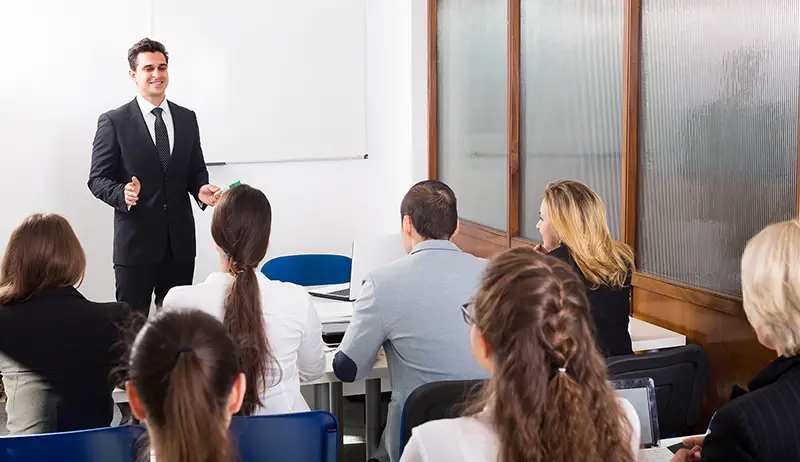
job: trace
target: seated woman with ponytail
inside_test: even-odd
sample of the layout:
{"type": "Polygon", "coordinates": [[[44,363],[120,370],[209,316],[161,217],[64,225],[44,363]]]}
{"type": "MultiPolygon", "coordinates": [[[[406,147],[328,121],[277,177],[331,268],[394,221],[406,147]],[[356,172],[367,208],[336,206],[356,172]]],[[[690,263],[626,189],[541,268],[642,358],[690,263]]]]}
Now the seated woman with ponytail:
{"type": "Polygon", "coordinates": [[[628,329],[630,310],[631,277],[634,266],[634,257],[632,249],[624,243],[612,239],[607,224],[605,207],[599,196],[586,185],[576,181],[559,181],[549,184],[541,204],[539,221],[537,225],[543,240],[538,249],[571,265],[586,286],[599,347],[605,356],[633,354],[630,335],[628,329]]]}
{"type": "Polygon", "coordinates": [[[300,286],[270,280],[257,270],[257,266],[265,257],[269,242],[272,220],[270,203],[261,191],[246,185],[238,185],[226,191],[216,206],[210,229],[220,257],[220,272],[211,274],[204,283],[192,286],[173,288],[166,296],[163,305],[167,310],[171,307],[194,307],[212,315],[222,321],[240,348],[241,367],[247,378],[247,390],[240,415],[272,414],[307,411],[309,407],[300,393],[300,380],[313,380],[323,375],[325,368],[325,356],[321,333],[322,327],[314,306],[307,291],[300,286]]]}
{"type": "Polygon", "coordinates": [[[586,293],[576,274],[564,263],[529,248],[515,248],[496,256],[487,267],[473,302],[462,307],[465,321],[472,324],[471,341],[474,355],[491,376],[482,394],[465,417],[428,422],[412,430],[412,436],[402,455],[401,462],[433,461],[502,462],[544,462],[603,461],[628,462],[637,460],[640,434],[639,419],[630,403],[617,397],[607,380],[605,363],[594,342],[586,293]]]}
{"type": "MultiPolygon", "coordinates": [[[[240,410],[245,395],[246,381],[241,371],[236,345],[224,326],[212,316],[197,310],[170,310],[161,312],[139,332],[133,345],[129,362],[130,381],[125,385],[132,413],[147,426],[153,460],[157,462],[232,462],[235,452],[229,439],[228,429],[232,416],[240,410]]],[[[151,461],[150,454],[145,450],[138,460],[151,461]]]]}

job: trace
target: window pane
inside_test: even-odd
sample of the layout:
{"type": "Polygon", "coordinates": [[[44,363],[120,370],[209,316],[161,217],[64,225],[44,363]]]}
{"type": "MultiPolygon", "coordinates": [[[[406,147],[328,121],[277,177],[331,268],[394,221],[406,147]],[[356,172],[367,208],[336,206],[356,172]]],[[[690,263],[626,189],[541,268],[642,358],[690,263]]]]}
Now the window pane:
{"type": "Polygon", "coordinates": [[[438,57],[439,179],[449,184],[456,193],[461,218],[500,230],[507,228],[507,95],[507,13],[505,0],[442,0],[438,2],[438,57]]]}
{"type": "Polygon", "coordinates": [[[641,271],[666,279],[722,293],[740,295],[740,258],[747,240],[768,224],[797,216],[798,90],[800,83],[800,2],[793,0],[646,0],[642,1],[642,23],[640,155],[638,181],[638,260],[641,271]]]}
{"type": "Polygon", "coordinates": [[[521,236],[541,241],[541,237],[536,228],[540,203],[547,184],[552,181],[566,179],[578,180],[587,184],[598,193],[605,203],[612,237],[620,238],[622,102],[624,39],[624,0],[522,0],[521,5],[521,147],[521,236]]]}

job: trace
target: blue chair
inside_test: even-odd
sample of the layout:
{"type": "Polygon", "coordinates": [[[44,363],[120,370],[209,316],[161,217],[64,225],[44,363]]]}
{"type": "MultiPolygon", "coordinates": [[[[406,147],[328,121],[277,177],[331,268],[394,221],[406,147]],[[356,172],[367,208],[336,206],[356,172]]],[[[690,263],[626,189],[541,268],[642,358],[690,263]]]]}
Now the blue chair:
{"type": "Polygon", "coordinates": [[[145,433],[144,427],[131,425],[87,430],[43,434],[0,437],[0,462],[49,462],[56,461],[79,462],[134,462],[136,455],[137,440],[145,433]]]}
{"type": "Polygon", "coordinates": [[[331,413],[322,411],[313,411],[290,414],[240,417],[233,417],[230,427],[231,435],[238,447],[239,460],[250,462],[334,462],[338,460],[337,433],[337,422],[331,413]]]}
{"type": "Polygon", "coordinates": [[[261,271],[268,279],[297,284],[303,286],[313,286],[345,283],[350,282],[352,262],[351,258],[346,256],[329,254],[303,254],[278,257],[268,261],[263,266],[261,271]]]}

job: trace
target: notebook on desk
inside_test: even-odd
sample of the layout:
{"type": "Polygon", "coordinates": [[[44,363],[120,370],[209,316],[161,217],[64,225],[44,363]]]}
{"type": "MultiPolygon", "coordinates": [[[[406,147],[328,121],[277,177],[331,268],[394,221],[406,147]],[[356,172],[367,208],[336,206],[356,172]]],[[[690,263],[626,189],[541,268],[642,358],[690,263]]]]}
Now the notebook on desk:
{"type": "Polygon", "coordinates": [[[405,252],[400,234],[398,233],[375,238],[355,240],[352,245],[352,259],[350,283],[340,284],[314,288],[308,292],[313,296],[342,301],[356,301],[365,277],[373,270],[379,268],[405,256],[405,252]]]}
{"type": "Polygon", "coordinates": [[[616,389],[617,395],[629,401],[635,410],[640,421],[641,429],[641,445],[646,450],[640,451],[639,462],[669,461],[674,454],[667,448],[659,445],[660,441],[657,406],[656,402],[654,381],[650,378],[635,378],[631,379],[611,380],[612,386],[616,389]]]}

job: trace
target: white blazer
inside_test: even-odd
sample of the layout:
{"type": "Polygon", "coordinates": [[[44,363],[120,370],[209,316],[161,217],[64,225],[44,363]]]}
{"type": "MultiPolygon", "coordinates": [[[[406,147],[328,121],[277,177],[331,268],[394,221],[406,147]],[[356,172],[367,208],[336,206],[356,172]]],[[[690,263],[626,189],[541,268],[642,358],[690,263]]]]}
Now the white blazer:
{"type": "MultiPolygon", "coordinates": [[[[325,348],[322,338],[322,326],[310,297],[305,289],[297,285],[269,280],[261,272],[256,272],[261,296],[267,339],[283,373],[282,380],[268,388],[262,395],[263,406],[256,414],[275,414],[308,411],[309,407],[300,393],[300,381],[315,380],[324,374],[326,365],[325,348]]],[[[162,303],[165,309],[198,309],[213,315],[222,322],[224,315],[223,303],[233,278],[229,273],[210,274],[205,282],[192,286],[175,287],[169,291],[162,303]]],[[[275,379],[269,378],[271,384],[275,379]]]]}
{"type": "MultiPolygon", "coordinates": [[[[431,421],[412,429],[412,436],[404,450],[400,462],[494,462],[498,460],[500,442],[498,436],[491,423],[490,415],[485,410],[475,416],[431,421]]],[[[633,450],[634,460],[638,459],[641,432],[639,419],[633,406],[626,399],[618,398],[627,418],[624,424],[631,425],[633,430],[630,443],[633,450]]]]}

